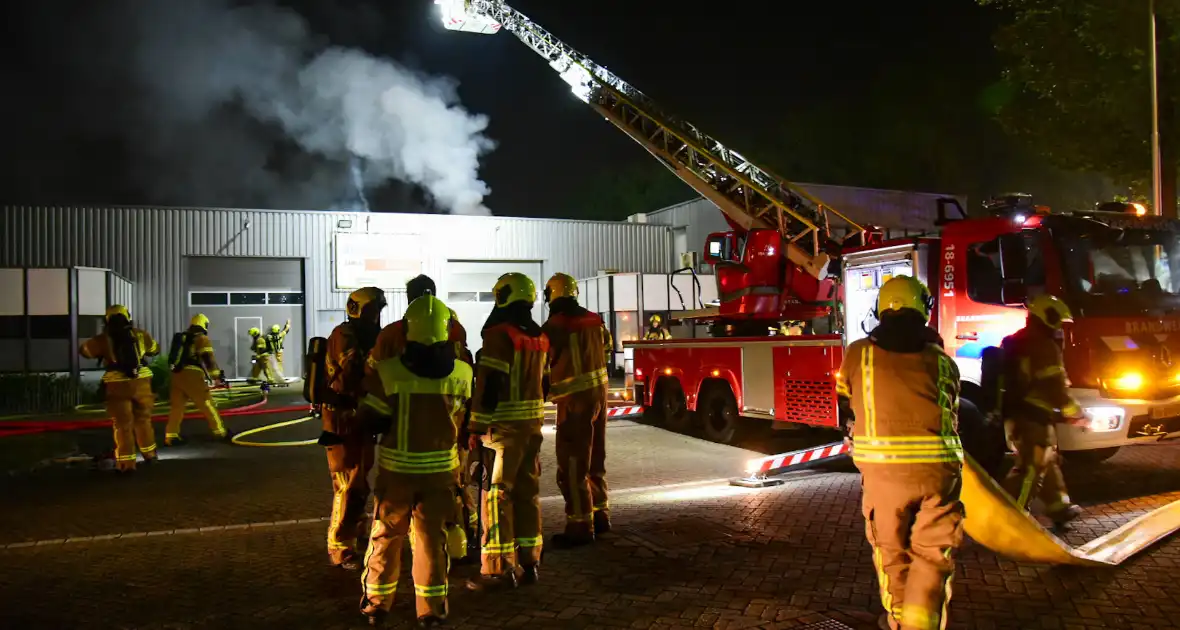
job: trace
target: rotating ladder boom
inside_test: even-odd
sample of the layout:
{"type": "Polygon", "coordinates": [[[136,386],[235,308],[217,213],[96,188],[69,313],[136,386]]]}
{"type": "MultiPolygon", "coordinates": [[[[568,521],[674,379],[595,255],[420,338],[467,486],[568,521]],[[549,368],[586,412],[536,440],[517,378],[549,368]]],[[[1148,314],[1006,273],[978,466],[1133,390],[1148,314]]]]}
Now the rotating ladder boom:
{"type": "Polygon", "coordinates": [[[718,206],[733,224],[743,229],[772,228],[778,230],[787,244],[787,258],[815,278],[825,277],[829,258],[825,250],[833,229],[843,227],[850,235],[864,233],[860,226],[790,182],[753,163],[686,122],[663,112],[650,98],[586,56],[568,46],[526,16],[499,0],[434,0],[442,7],[444,27],[453,30],[491,34],[505,28],[547,61],[571,87],[575,95],[648,150],[688,185],[718,206]]]}

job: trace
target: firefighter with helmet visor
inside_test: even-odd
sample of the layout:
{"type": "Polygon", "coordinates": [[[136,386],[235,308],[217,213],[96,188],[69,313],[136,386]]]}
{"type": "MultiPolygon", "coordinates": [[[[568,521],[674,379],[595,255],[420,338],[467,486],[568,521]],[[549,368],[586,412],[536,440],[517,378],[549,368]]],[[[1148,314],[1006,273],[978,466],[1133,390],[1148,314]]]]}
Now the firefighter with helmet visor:
{"type": "Polygon", "coordinates": [[[664,324],[664,320],[662,315],[658,313],[653,313],[649,318],[649,325],[643,336],[643,340],[664,340],[671,339],[672,335],[664,324]]]}
{"type": "Polygon", "coordinates": [[[366,378],[366,392],[358,414],[370,433],[381,433],[377,459],[379,467],[375,489],[376,505],[362,585],[365,594],[361,609],[373,625],[381,625],[392,606],[400,572],[403,543],[407,534],[411,535],[412,571],[419,627],[441,626],[448,613],[448,551],[458,557],[466,552],[465,538],[448,536],[446,524],[452,516],[460,465],[457,438],[471,392],[473,372],[469,364],[458,360],[449,339],[450,308],[430,294],[411,301],[404,317],[406,340],[404,353],[379,361],[366,378]],[[448,542],[459,548],[448,550],[448,542]]]}
{"type": "Polygon", "coordinates": [[[180,431],[187,401],[192,401],[206,421],[213,436],[220,439],[231,439],[231,435],[226,429],[211,395],[209,382],[224,383],[223,375],[215,359],[213,345],[208,335],[210,320],[203,314],[197,314],[191,318],[189,329],[174,338],[174,347],[169,356],[172,372],[170,391],[170,407],[166,431],[165,446],[181,445],[184,441],[180,431]]]}
{"type": "Polygon", "coordinates": [[[1001,411],[1007,436],[1016,453],[1016,463],[1002,484],[1021,509],[1027,509],[1031,498],[1040,498],[1050,519],[1060,526],[1080,516],[1082,509],[1070,500],[1060,467],[1056,423],[1080,423],[1085,420],[1081,406],[1068,394],[1068,382],[1061,349],[1056,337],[1065,322],[1073,321],[1070,310],[1062,300],[1049,294],[1041,294],[1029,300],[1027,322],[1024,328],[1005,338],[1001,344],[1003,360],[1003,392],[1001,411]]]}
{"type": "Polygon", "coordinates": [[[549,397],[557,406],[556,438],[557,482],[565,502],[566,525],[563,532],[552,537],[550,541],[557,548],[572,547],[594,542],[595,536],[609,532],[610,526],[605,469],[605,441],[607,400],[609,381],[605,360],[613,341],[602,319],[577,303],[578,289],[576,280],[568,274],[557,273],[547,282],[544,294],[551,315],[542,328],[550,343],[549,359],[550,375],[549,397]]]}
{"type": "Polygon", "coordinates": [[[146,358],[159,353],[159,346],[149,333],[133,326],[129,311],[126,306],[116,304],[106,308],[104,331],[81,345],[79,352],[82,357],[100,360],[106,369],[102,382],[105,392],[107,410],[114,422],[115,464],[117,472],[131,472],[136,469],[137,447],[147,465],[158,461],[157,447],[151,417],[155,399],[151,386],[152,372],[144,363],[146,358]]]}
{"type": "Polygon", "coordinates": [[[838,396],[849,401],[856,417],[852,427],[853,460],[862,473],[863,513],[885,613],[879,620],[880,627],[894,630],[945,628],[954,567],[953,556],[962,539],[963,506],[960,500],[963,451],[957,431],[959,375],[955,362],[943,350],[941,337],[927,325],[933,301],[928,289],[915,278],[900,275],[886,282],[879,291],[876,314],[880,323],[867,337],[849,344],[837,382],[838,396]]]}
{"type": "Polygon", "coordinates": [[[324,360],[326,384],[333,394],[333,402],[322,406],[323,431],[318,443],[325,447],[334,493],[327,538],[328,553],[331,564],[350,570],[359,569],[361,565],[357,550],[357,541],[370,491],[368,475],[373,464],[374,448],[372,434],[364,430],[357,416],[357,405],[364,394],[365,362],[380,329],[380,315],[386,304],[385,292],[375,287],[364,287],[350,294],[346,307],[348,321],[335,327],[328,337],[324,360]]]}
{"type": "Polygon", "coordinates": [[[540,454],[544,416],[544,401],[547,395],[549,340],[530,313],[537,296],[534,282],[522,273],[508,273],[500,277],[494,287],[495,308],[482,329],[483,344],[477,364],[477,377],[470,428],[473,451],[478,441],[495,454],[489,489],[484,495],[480,577],[468,582],[468,588],[479,591],[500,588],[515,588],[520,580],[527,584],[536,582],[542,552],[540,494],[540,454]]]}
{"type": "Polygon", "coordinates": [[[275,374],[280,381],[285,380],[283,369],[283,357],[285,338],[289,333],[292,325],[289,318],[282,327],[277,324],[270,326],[270,330],[266,335],[268,343],[274,355],[275,363],[275,374]]]}

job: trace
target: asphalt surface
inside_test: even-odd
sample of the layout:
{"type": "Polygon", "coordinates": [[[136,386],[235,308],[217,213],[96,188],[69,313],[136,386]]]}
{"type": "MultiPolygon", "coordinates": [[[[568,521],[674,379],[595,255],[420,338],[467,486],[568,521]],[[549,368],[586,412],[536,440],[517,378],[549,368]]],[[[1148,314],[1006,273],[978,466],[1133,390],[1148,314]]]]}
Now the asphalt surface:
{"type": "MultiPolygon", "coordinates": [[[[361,628],[359,577],[325,565],[324,539],[331,486],[319,447],[247,448],[201,440],[204,422],[193,420],[184,428],[191,445],[163,451],[163,463],[126,478],[58,465],[0,479],[0,628],[361,628]]],[[[782,486],[753,490],[729,486],[722,480],[738,475],[755,451],[718,445],[628,421],[614,421],[608,431],[608,467],[615,532],[592,547],[546,553],[541,583],[498,596],[469,594],[458,584],[472,569],[458,566],[452,571],[451,622],[465,628],[839,628],[874,628],[880,606],[859,508],[859,476],[845,464],[796,475],[782,486]]],[[[952,609],[952,628],[1180,628],[1180,537],[1169,538],[1116,569],[1059,568],[1010,562],[969,542],[961,550],[952,609]]],[[[1104,465],[1067,471],[1072,495],[1089,510],[1065,537],[1077,546],[1151,509],[1180,498],[1180,443],[1126,449],[1104,465]]],[[[542,492],[547,534],[560,530],[562,506],[553,477],[552,434],[547,434],[542,492]]],[[[832,436],[813,432],[766,435],[751,446],[768,453],[823,442],[832,436]]],[[[396,628],[412,625],[412,579],[405,575],[391,620],[396,628]]],[[[252,437],[261,440],[295,440],[317,436],[319,428],[307,423],[252,437]]],[[[298,416],[290,415],[231,419],[235,431],[298,416]]]]}

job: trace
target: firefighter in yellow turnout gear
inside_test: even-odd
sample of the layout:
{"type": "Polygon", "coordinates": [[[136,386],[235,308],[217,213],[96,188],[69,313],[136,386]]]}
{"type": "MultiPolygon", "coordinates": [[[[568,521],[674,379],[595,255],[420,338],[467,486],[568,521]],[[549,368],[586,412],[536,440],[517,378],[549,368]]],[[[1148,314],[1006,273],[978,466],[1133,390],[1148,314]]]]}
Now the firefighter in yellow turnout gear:
{"type": "Polygon", "coordinates": [[[375,491],[376,501],[373,526],[362,579],[364,594],[362,609],[373,625],[380,625],[391,608],[400,573],[403,542],[412,529],[412,573],[419,627],[440,626],[448,612],[448,559],[445,524],[453,514],[459,471],[458,432],[471,391],[473,374],[470,365],[456,359],[453,347],[448,342],[449,309],[438,299],[429,295],[417,298],[408,307],[405,317],[407,344],[403,355],[379,361],[369,376],[359,415],[371,432],[382,434],[377,456],[379,468],[375,491]]]}
{"type": "Polygon", "coordinates": [[[166,428],[165,446],[179,445],[184,441],[181,436],[181,425],[185,412],[186,401],[191,400],[205,419],[214,437],[224,439],[230,437],[211,396],[208,381],[218,382],[224,380],[214,357],[213,345],[208,336],[209,320],[204,314],[197,314],[191,319],[190,326],[182,335],[181,345],[172,367],[169,416],[166,428]]]}
{"type": "Polygon", "coordinates": [[[500,277],[493,290],[496,306],[482,330],[483,344],[477,364],[476,390],[469,430],[473,441],[478,440],[495,454],[490,490],[485,493],[482,509],[481,576],[467,583],[474,590],[514,588],[520,579],[527,584],[536,582],[542,552],[540,494],[540,454],[544,416],[544,400],[547,394],[549,342],[541,328],[531,317],[531,309],[536,300],[536,287],[526,275],[510,272],[500,277]]]}
{"type": "Polygon", "coordinates": [[[589,543],[610,530],[609,509],[605,476],[605,450],[607,397],[609,384],[605,358],[611,346],[611,337],[600,317],[577,304],[578,289],[576,280],[567,274],[557,273],[547,282],[544,295],[551,315],[542,328],[550,342],[550,398],[557,404],[556,447],[558,485],[565,501],[566,524],[564,532],[555,536],[549,541],[560,549],[589,543]]]}
{"type": "Polygon", "coordinates": [[[879,625],[895,630],[937,630],[945,627],[954,569],[953,555],[962,540],[963,505],[960,501],[963,450],[957,432],[959,373],[953,360],[943,351],[941,338],[927,324],[933,301],[926,287],[912,277],[898,276],[885,283],[879,291],[877,310],[880,323],[867,338],[854,341],[847,349],[837,383],[838,395],[849,399],[856,418],[852,431],[853,459],[862,474],[864,517],[885,611],[879,625]]]}
{"type": "Polygon", "coordinates": [[[356,550],[370,492],[368,476],[373,464],[374,448],[372,433],[366,431],[357,415],[358,406],[365,393],[365,362],[380,330],[380,314],[386,305],[385,293],[377,287],[364,287],[350,294],[346,307],[348,321],[335,327],[327,340],[324,362],[327,388],[331,391],[330,400],[322,406],[322,432],[318,442],[325,449],[333,486],[333,501],[327,536],[327,546],[330,563],[348,570],[359,569],[360,565],[356,550]]]}
{"type": "Polygon", "coordinates": [[[283,371],[283,355],[285,339],[291,328],[291,323],[289,318],[282,327],[277,324],[272,325],[266,336],[269,345],[273,353],[275,362],[275,375],[279,381],[285,380],[285,375],[283,371]]]}
{"type": "Polygon", "coordinates": [[[1070,397],[1061,349],[1054,336],[1071,317],[1068,307],[1058,298],[1044,294],[1030,300],[1026,327],[1002,341],[1004,364],[1002,411],[1007,435],[1016,452],[1016,462],[1003,484],[1020,508],[1025,509],[1033,497],[1040,498],[1049,517],[1059,526],[1078,517],[1083,510],[1070,501],[1060,467],[1056,428],[1058,422],[1083,419],[1083,412],[1077,402],[1070,397]]]}
{"type": "Polygon", "coordinates": [[[253,363],[250,376],[246,382],[251,383],[259,383],[259,375],[264,377],[264,383],[272,384],[277,382],[274,376],[273,368],[271,364],[271,348],[267,339],[258,328],[253,327],[247,332],[251,339],[250,349],[253,354],[253,363]]]}
{"type": "Polygon", "coordinates": [[[159,354],[158,344],[146,331],[133,327],[128,309],[121,305],[113,305],[106,308],[104,333],[83,342],[79,351],[82,357],[102,360],[106,370],[102,380],[105,391],[107,411],[113,419],[116,468],[120,473],[136,470],[137,446],[146,463],[155,463],[158,458],[154,431],[150,420],[155,400],[151,387],[152,373],[144,364],[144,358],[159,354]]]}

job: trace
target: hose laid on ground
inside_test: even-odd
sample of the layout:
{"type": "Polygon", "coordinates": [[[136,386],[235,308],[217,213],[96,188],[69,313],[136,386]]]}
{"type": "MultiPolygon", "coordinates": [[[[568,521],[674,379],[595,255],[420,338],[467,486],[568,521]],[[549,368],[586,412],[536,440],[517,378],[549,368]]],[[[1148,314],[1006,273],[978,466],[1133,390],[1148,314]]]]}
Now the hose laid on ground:
{"type": "Polygon", "coordinates": [[[984,547],[1013,560],[1060,565],[1091,566],[1115,566],[1180,529],[1180,500],[1151,511],[1078,548],[1071,547],[1043,527],[1025,511],[1018,508],[1008,494],[968,455],[963,470],[963,486],[961,499],[966,508],[965,531],[973,539],[984,547]]]}
{"type": "MultiPolygon", "coordinates": [[[[6,422],[4,427],[0,427],[0,438],[48,432],[70,431],[91,428],[102,428],[110,425],[110,419],[98,419],[96,420],[58,421],[24,422],[6,422]]],[[[268,408],[264,408],[268,401],[265,396],[259,401],[252,404],[220,412],[221,417],[231,417],[255,415],[265,415],[277,413],[286,413],[294,411],[305,411],[309,408],[307,404],[268,408]]],[[[155,422],[163,422],[168,420],[168,414],[157,414],[150,417],[155,422]]],[[[184,415],[183,419],[193,419],[204,418],[200,412],[191,412],[184,415]]]]}
{"type": "Polygon", "coordinates": [[[233,444],[241,446],[262,447],[289,447],[315,445],[318,443],[318,439],[313,439],[297,441],[269,442],[255,442],[242,440],[244,437],[317,419],[314,415],[309,415],[304,417],[263,426],[255,428],[236,434],[231,440],[233,444]]]}

